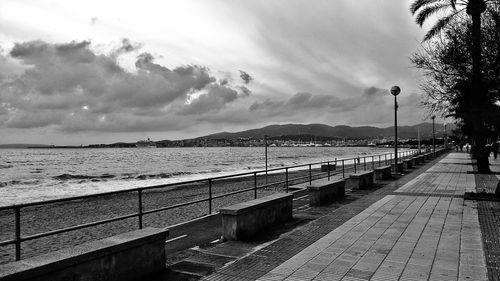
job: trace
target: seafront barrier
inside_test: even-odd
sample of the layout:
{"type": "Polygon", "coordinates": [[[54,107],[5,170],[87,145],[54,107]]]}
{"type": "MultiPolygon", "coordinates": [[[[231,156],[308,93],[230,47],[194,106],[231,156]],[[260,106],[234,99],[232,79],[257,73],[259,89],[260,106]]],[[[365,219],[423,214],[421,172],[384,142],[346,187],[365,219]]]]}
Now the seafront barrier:
{"type": "MultiPolygon", "coordinates": [[[[76,280],[101,280],[104,275],[106,280],[137,280],[162,271],[164,267],[165,257],[164,242],[169,231],[164,229],[145,228],[141,230],[130,232],[69,248],[52,253],[0,266],[0,280],[66,280],[70,278],[76,280]],[[135,259],[130,259],[131,254],[135,259]]],[[[292,194],[283,193],[257,199],[246,203],[234,205],[225,209],[230,212],[220,210],[224,214],[236,215],[243,214],[242,218],[235,218],[234,224],[227,224],[232,233],[245,233],[251,236],[257,234],[260,228],[291,218],[291,202],[292,194]],[[274,205],[271,211],[277,214],[274,221],[267,221],[263,224],[259,222],[255,225],[248,224],[248,221],[259,221],[263,213],[270,212],[270,205],[274,205]],[[255,214],[249,214],[253,219],[248,220],[248,209],[255,214]]],[[[439,150],[429,156],[429,160],[441,154],[446,150],[439,150]]],[[[371,174],[373,180],[373,170],[368,170],[364,172],[358,170],[358,174],[371,174]]],[[[409,158],[417,154],[411,152],[401,158],[409,158]]],[[[236,235],[233,239],[241,239],[236,235]]],[[[350,167],[352,172],[355,167],[350,167]]],[[[341,175],[340,170],[337,176],[341,175]]]]}
{"type": "MultiPolygon", "coordinates": [[[[378,167],[390,165],[394,158],[393,152],[385,154],[365,156],[271,169],[205,179],[96,194],[28,203],[10,206],[0,207],[0,219],[4,226],[0,235],[0,247],[10,254],[2,257],[1,263],[28,257],[74,245],[75,243],[95,240],[136,229],[141,229],[146,226],[167,227],[195,218],[216,213],[219,208],[280,192],[288,192],[292,190],[292,186],[299,183],[312,183],[313,180],[332,177],[345,178],[351,174],[372,170],[378,167]],[[53,236],[58,236],[59,245],[49,238],[53,236]],[[192,217],[185,217],[187,212],[192,217]],[[326,165],[326,169],[320,169],[326,165]]],[[[416,150],[398,152],[398,159],[408,159],[418,154],[416,150]]]]}
{"type": "Polygon", "coordinates": [[[142,229],[83,244],[20,261],[0,266],[0,280],[7,281],[35,280],[42,281],[92,280],[122,281],[144,280],[164,270],[165,258],[165,242],[169,230],[150,228],[142,229]]]}

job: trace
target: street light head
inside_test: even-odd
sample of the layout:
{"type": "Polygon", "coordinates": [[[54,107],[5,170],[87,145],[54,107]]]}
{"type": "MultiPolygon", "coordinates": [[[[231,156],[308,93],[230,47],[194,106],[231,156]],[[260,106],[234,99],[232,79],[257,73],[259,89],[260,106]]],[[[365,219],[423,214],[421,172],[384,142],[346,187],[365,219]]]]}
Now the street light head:
{"type": "Polygon", "coordinates": [[[400,92],[401,90],[399,86],[393,86],[390,91],[392,95],[397,96],[400,92]]]}
{"type": "Polygon", "coordinates": [[[434,115],[430,117],[432,118],[431,119],[433,120],[437,117],[434,115]]]}

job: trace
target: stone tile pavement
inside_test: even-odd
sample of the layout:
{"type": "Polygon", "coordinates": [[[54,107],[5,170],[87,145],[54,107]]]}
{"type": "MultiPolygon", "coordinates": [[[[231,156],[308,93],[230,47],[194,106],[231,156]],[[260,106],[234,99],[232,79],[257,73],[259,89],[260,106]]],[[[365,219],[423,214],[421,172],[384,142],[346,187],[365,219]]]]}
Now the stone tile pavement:
{"type": "MultiPolygon", "coordinates": [[[[481,230],[483,237],[483,241],[489,280],[494,281],[500,281],[500,201],[478,201],[478,213],[481,230]]],[[[500,158],[496,159],[490,156],[490,168],[495,174],[481,174],[476,175],[476,192],[494,193],[497,185],[500,179],[500,158]]]]}
{"type": "Polygon", "coordinates": [[[469,154],[459,153],[452,153],[418,176],[410,182],[397,190],[395,192],[426,193],[436,195],[458,195],[462,196],[466,192],[474,192],[476,186],[474,174],[468,174],[466,173],[473,170],[472,163],[469,154]]]}
{"type": "Polygon", "coordinates": [[[460,195],[467,191],[473,191],[475,187],[474,176],[466,172],[473,170],[468,155],[452,153],[424,172],[400,188],[393,193],[415,193],[416,196],[400,195],[390,195],[385,197],[270,272],[258,280],[266,280],[488,280],[477,210],[477,203],[459,198],[444,197],[439,195],[460,195]]]}
{"type": "MultiPolygon", "coordinates": [[[[248,260],[221,270],[218,274],[207,277],[206,280],[292,280],[296,281],[315,280],[488,280],[488,276],[476,201],[463,201],[463,192],[475,190],[474,175],[466,173],[473,170],[468,154],[450,153],[436,164],[402,186],[392,189],[386,189],[359,206],[364,210],[358,211],[342,220],[337,220],[344,210],[321,218],[311,224],[317,224],[317,230],[305,228],[311,236],[299,246],[293,243],[300,243],[300,239],[289,238],[287,246],[280,239],[269,247],[295,247],[289,254],[264,263],[267,252],[253,254],[254,267],[248,260]]],[[[296,237],[308,237],[299,233],[296,237]]]]}

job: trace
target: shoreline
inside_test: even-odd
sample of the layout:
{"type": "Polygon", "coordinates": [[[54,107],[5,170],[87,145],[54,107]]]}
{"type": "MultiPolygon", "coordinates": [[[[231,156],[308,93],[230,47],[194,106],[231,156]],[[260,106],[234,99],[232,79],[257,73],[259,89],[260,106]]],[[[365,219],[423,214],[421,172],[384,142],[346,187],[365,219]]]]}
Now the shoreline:
{"type": "MultiPolygon", "coordinates": [[[[121,179],[109,182],[105,179],[111,178],[108,174],[103,181],[79,183],[68,183],[68,189],[59,189],[57,195],[46,195],[54,186],[49,186],[33,187],[38,200],[32,200],[33,193],[29,187],[25,187],[23,193],[16,192],[15,188],[0,190],[0,197],[3,197],[6,203],[0,203],[0,208],[5,208],[11,206],[30,204],[41,204],[45,201],[57,200],[76,197],[95,196],[106,196],[107,193],[133,192],[138,189],[148,190],[149,187],[165,185],[170,185],[166,188],[176,189],[184,185],[183,182],[197,181],[188,185],[206,184],[209,179],[224,177],[224,180],[232,180],[240,177],[244,178],[249,177],[253,177],[253,173],[258,173],[259,177],[265,174],[265,170],[255,170],[242,169],[233,171],[208,173],[194,173],[187,176],[174,177],[164,178],[160,177],[156,178],[145,178],[146,183],[143,180],[137,179],[130,181],[126,179],[121,179]],[[81,185],[85,185],[94,191],[84,191],[81,185]],[[238,174],[248,174],[236,177],[231,177],[238,174]],[[24,196],[27,192],[31,195],[24,196]],[[105,186],[112,186],[111,188],[105,186]]],[[[275,174],[284,174],[287,166],[270,164],[268,175],[275,174]],[[274,169],[279,169],[276,171],[271,171],[274,169]]],[[[366,157],[366,167],[371,166],[371,155],[360,155],[361,162],[356,165],[360,168],[364,166],[363,157],[366,157]]],[[[345,167],[347,168],[353,165],[352,163],[355,158],[347,158],[347,159],[337,159],[337,169],[341,167],[340,161],[345,160],[345,167]]],[[[318,170],[321,164],[332,163],[336,160],[314,162],[318,170]]],[[[304,165],[300,170],[307,169],[307,163],[292,166],[290,167],[304,165]]],[[[289,173],[299,171],[294,168],[290,168],[289,173]]],[[[378,159],[374,158],[376,165],[378,164],[378,159]]],[[[384,157],[380,160],[384,163],[384,157]]],[[[56,190],[61,187],[55,186],[56,190]]]]}
{"type": "MultiPolygon", "coordinates": [[[[81,224],[93,222],[138,212],[137,192],[136,191],[101,196],[27,207],[23,208],[21,212],[21,233],[23,237],[81,224]]],[[[22,258],[26,258],[114,235],[121,233],[138,229],[138,217],[123,220],[85,228],[28,241],[22,242],[22,258]]],[[[208,198],[208,187],[206,182],[179,185],[174,188],[161,188],[144,191],[142,197],[144,211],[208,198]]],[[[143,216],[143,227],[149,226],[162,228],[204,216],[208,214],[208,202],[202,202],[143,216]]],[[[253,176],[213,180],[212,191],[214,196],[249,188],[254,186],[254,180],[253,176]]],[[[254,199],[254,190],[244,192],[212,200],[212,212],[216,212],[222,207],[254,199]]],[[[0,241],[11,240],[14,236],[14,213],[10,210],[2,210],[0,214],[0,241]]],[[[0,264],[14,261],[14,244],[0,247],[0,264]]],[[[257,189],[258,198],[279,192],[285,192],[284,184],[276,184],[270,187],[257,189]]],[[[268,183],[285,180],[285,173],[268,174],[268,183]]],[[[296,177],[308,175],[309,170],[289,171],[289,180],[296,177]]],[[[257,175],[258,186],[265,185],[265,175],[257,175]]],[[[312,171],[318,172],[319,168],[312,171]]]]}
{"type": "MultiPolygon", "coordinates": [[[[25,207],[21,208],[21,236],[24,237],[74,226],[123,216],[138,212],[138,195],[136,189],[115,194],[101,195],[61,202],[25,207]]],[[[138,229],[138,217],[127,219],[85,228],[28,241],[22,242],[22,258],[30,257],[91,241],[138,229]]],[[[142,191],[143,211],[196,201],[208,198],[208,181],[201,181],[185,184],[179,183],[175,185],[142,191]]],[[[209,202],[205,201],[143,216],[143,227],[149,226],[163,228],[207,215],[209,202]]],[[[212,197],[254,187],[254,177],[252,171],[250,175],[212,180],[212,197]]],[[[222,207],[254,199],[254,192],[252,188],[244,192],[212,200],[212,213],[216,212],[222,207]]],[[[268,182],[272,186],[257,189],[257,197],[261,197],[276,193],[285,191],[285,183],[271,184],[275,182],[285,181],[285,172],[270,171],[268,175],[268,182]]],[[[0,215],[0,241],[11,240],[14,236],[14,215],[12,210],[1,210],[0,215]]],[[[14,245],[0,246],[0,264],[14,261],[14,245]]],[[[289,182],[295,178],[309,175],[308,166],[300,170],[289,169],[289,182]]],[[[265,171],[257,175],[257,187],[265,185],[265,171]]],[[[346,175],[354,170],[351,164],[345,164],[346,175]]],[[[337,170],[332,170],[331,175],[342,174],[341,167],[337,166],[337,170]]],[[[318,164],[312,171],[314,180],[320,168],[318,164]]],[[[366,170],[370,170],[372,166],[371,161],[366,161],[366,170]]],[[[364,161],[357,165],[359,171],[364,169],[364,161]]],[[[300,180],[307,183],[308,178],[300,180]]],[[[375,158],[375,167],[379,163],[375,158]]],[[[326,178],[327,172],[322,176],[326,178]]],[[[371,155],[366,158],[371,160],[371,155]]]]}

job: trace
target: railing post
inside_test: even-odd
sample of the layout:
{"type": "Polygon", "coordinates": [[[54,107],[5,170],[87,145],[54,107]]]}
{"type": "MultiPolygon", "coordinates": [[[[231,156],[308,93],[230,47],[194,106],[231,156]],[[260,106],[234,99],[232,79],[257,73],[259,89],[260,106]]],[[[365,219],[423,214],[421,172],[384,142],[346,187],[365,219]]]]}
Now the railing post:
{"type": "Polygon", "coordinates": [[[20,207],[16,207],[14,208],[15,216],[15,257],[16,261],[19,261],[21,258],[21,234],[20,211],[20,207]]]}
{"type": "Polygon", "coordinates": [[[257,174],[258,173],[254,172],[254,199],[257,199],[257,174]]]}
{"type": "Polygon", "coordinates": [[[138,217],[139,229],[142,229],[143,227],[143,216],[142,199],[142,190],[140,189],[138,189],[138,217]]]}
{"type": "Polygon", "coordinates": [[[309,184],[312,184],[312,173],[311,164],[309,164],[309,184]]]}
{"type": "Polygon", "coordinates": [[[378,165],[380,168],[381,164],[381,155],[378,155],[378,159],[379,165],[378,165]]]}
{"type": "Polygon", "coordinates": [[[208,179],[209,193],[209,213],[207,214],[211,214],[212,212],[212,179],[208,179]]]}
{"type": "Polygon", "coordinates": [[[328,177],[328,182],[330,179],[330,164],[329,163],[331,162],[327,161],[327,165],[328,177]]]}
{"type": "Polygon", "coordinates": [[[374,160],[374,156],[372,156],[372,169],[373,171],[375,167],[374,160]]]}
{"type": "Polygon", "coordinates": [[[358,159],[353,159],[354,167],[354,173],[358,172],[357,171],[357,162],[356,164],[357,160],[358,159]]]}
{"type": "Polygon", "coordinates": [[[342,159],[342,176],[344,179],[345,175],[344,160],[343,161],[342,159]]]}
{"type": "Polygon", "coordinates": [[[385,165],[387,165],[387,154],[384,154],[384,159],[385,157],[384,164],[385,165]]]}
{"type": "Polygon", "coordinates": [[[287,194],[289,192],[289,188],[288,177],[289,177],[288,170],[288,166],[285,170],[285,177],[286,181],[285,179],[286,189],[287,194]]]}
{"type": "Polygon", "coordinates": [[[363,159],[364,161],[364,171],[366,171],[366,157],[365,155],[363,159]]]}

